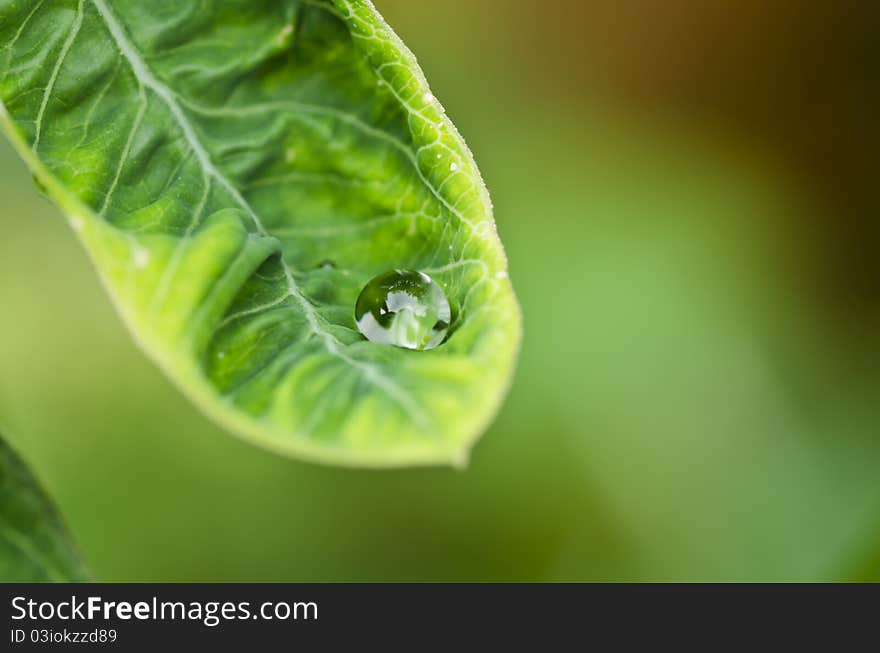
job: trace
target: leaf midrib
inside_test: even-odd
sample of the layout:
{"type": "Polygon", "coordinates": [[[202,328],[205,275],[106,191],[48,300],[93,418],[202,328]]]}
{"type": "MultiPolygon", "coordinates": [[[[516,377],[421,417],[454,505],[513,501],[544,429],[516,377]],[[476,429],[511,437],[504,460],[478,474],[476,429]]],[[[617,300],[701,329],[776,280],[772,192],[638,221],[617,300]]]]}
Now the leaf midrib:
{"type": "MultiPolygon", "coordinates": [[[[250,217],[260,234],[271,237],[254,210],[228,178],[213,164],[209,154],[199,139],[192,125],[180,107],[173,92],[155,77],[104,0],[91,0],[105,24],[116,45],[130,66],[139,83],[153,91],[164,103],[181,129],[187,142],[192,149],[206,177],[215,179],[250,217]]],[[[311,332],[319,336],[328,352],[360,372],[369,381],[382,390],[404,410],[415,423],[424,426],[429,422],[427,416],[410,394],[379,370],[376,366],[353,358],[342,351],[342,343],[331,333],[322,327],[321,318],[311,303],[299,289],[288,264],[282,254],[280,258],[289,293],[302,308],[311,332]]]]}

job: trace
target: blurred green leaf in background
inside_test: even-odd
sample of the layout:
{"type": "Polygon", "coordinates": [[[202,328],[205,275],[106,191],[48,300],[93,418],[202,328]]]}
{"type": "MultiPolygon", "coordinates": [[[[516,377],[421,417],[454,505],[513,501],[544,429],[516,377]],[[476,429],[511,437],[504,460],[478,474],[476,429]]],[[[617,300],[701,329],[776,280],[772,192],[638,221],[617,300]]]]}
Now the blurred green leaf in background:
{"type": "Polygon", "coordinates": [[[0,582],[67,582],[88,580],[89,576],[54,506],[26,465],[0,436],[0,582]]]}
{"type": "Polygon", "coordinates": [[[97,578],[111,580],[880,580],[880,278],[877,274],[877,203],[870,157],[877,151],[870,30],[876,14],[858,14],[852,4],[806,10],[794,3],[663,3],[636,2],[626,13],[613,3],[561,3],[551,11],[526,3],[413,3],[387,0],[377,6],[417,56],[438,95],[480,162],[523,309],[526,335],[512,395],[465,470],[349,471],[287,461],[225,436],[196,412],[132,346],[86,260],[55,209],[39,195],[7,145],[0,146],[3,234],[0,253],[0,419],[50,488],[97,578]]]}

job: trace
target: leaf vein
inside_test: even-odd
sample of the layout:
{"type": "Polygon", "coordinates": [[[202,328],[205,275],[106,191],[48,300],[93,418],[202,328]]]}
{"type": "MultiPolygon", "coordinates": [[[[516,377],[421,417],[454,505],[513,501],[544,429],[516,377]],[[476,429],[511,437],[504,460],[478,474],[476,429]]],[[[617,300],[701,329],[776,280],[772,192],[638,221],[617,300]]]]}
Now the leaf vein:
{"type": "Polygon", "coordinates": [[[34,142],[32,146],[33,151],[36,152],[38,148],[41,136],[41,131],[42,123],[49,99],[56,83],[59,72],[74,41],[80,29],[83,19],[83,0],[79,0],[77,8],[77,13],[70,31],[62,47],[61,51],[52,71],[47,85],[44,92],[35,122],[35,133],[34,142]]]}

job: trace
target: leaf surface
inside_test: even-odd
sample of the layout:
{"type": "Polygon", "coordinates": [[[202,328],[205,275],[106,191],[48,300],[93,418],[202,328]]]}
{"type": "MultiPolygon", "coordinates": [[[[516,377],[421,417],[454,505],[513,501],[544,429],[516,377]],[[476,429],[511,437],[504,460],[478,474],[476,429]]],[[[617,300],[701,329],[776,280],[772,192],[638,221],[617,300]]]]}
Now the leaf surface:
{"type": "Polygon", "coordinates": [[[285,454],[326,463],[373,466],[464,462],[472,445],[494,415],[510,384],[520,339],[520,316],[486,190],[471,153],[435,98],[414,58],[368,1],[139,2],[134,0],[6,0],[0,4],[0,94],[6,131],[48,194],[61,206],[89,252],[118,309],[142,348],[207,415],[245,438],[285,454]],[[366,341],[356,330],[353,313],[359,291],[371,277],[393,268],[421,269],[442,285],[453,309],[449,340],[432,351],[411,351],[366,341]]]}
{"type": "Polygon", "coordinates": [[[0,582],[63,582],[88,580],[88,575],[54,506],[20,458],[4,440],[0,437],[0,582]]]}

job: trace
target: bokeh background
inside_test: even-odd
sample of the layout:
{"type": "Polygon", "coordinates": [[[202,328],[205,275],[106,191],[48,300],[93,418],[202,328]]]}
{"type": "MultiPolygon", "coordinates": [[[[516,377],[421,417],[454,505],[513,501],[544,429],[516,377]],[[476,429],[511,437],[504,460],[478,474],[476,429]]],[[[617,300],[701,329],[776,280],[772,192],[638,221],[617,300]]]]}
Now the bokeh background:
{"type": "Polygon", "coordinates": [[[535,3],[516,0],[422,2],[379,0],[375,3],[420,59],[435,92],[471,145],[490,188],[525,317],[525,340],[514,388],[499,418],[477,447],[468,470],[351,471],[296,463],[247,445],[208,422],[136,351],[59,212],[41,197],[7,143],[0,144],[0,425],[57,501],[95,577],[108,581],[574,580],[880,580],[880,254],[878,10],[870,3],[648,1],[535,3]]]}

